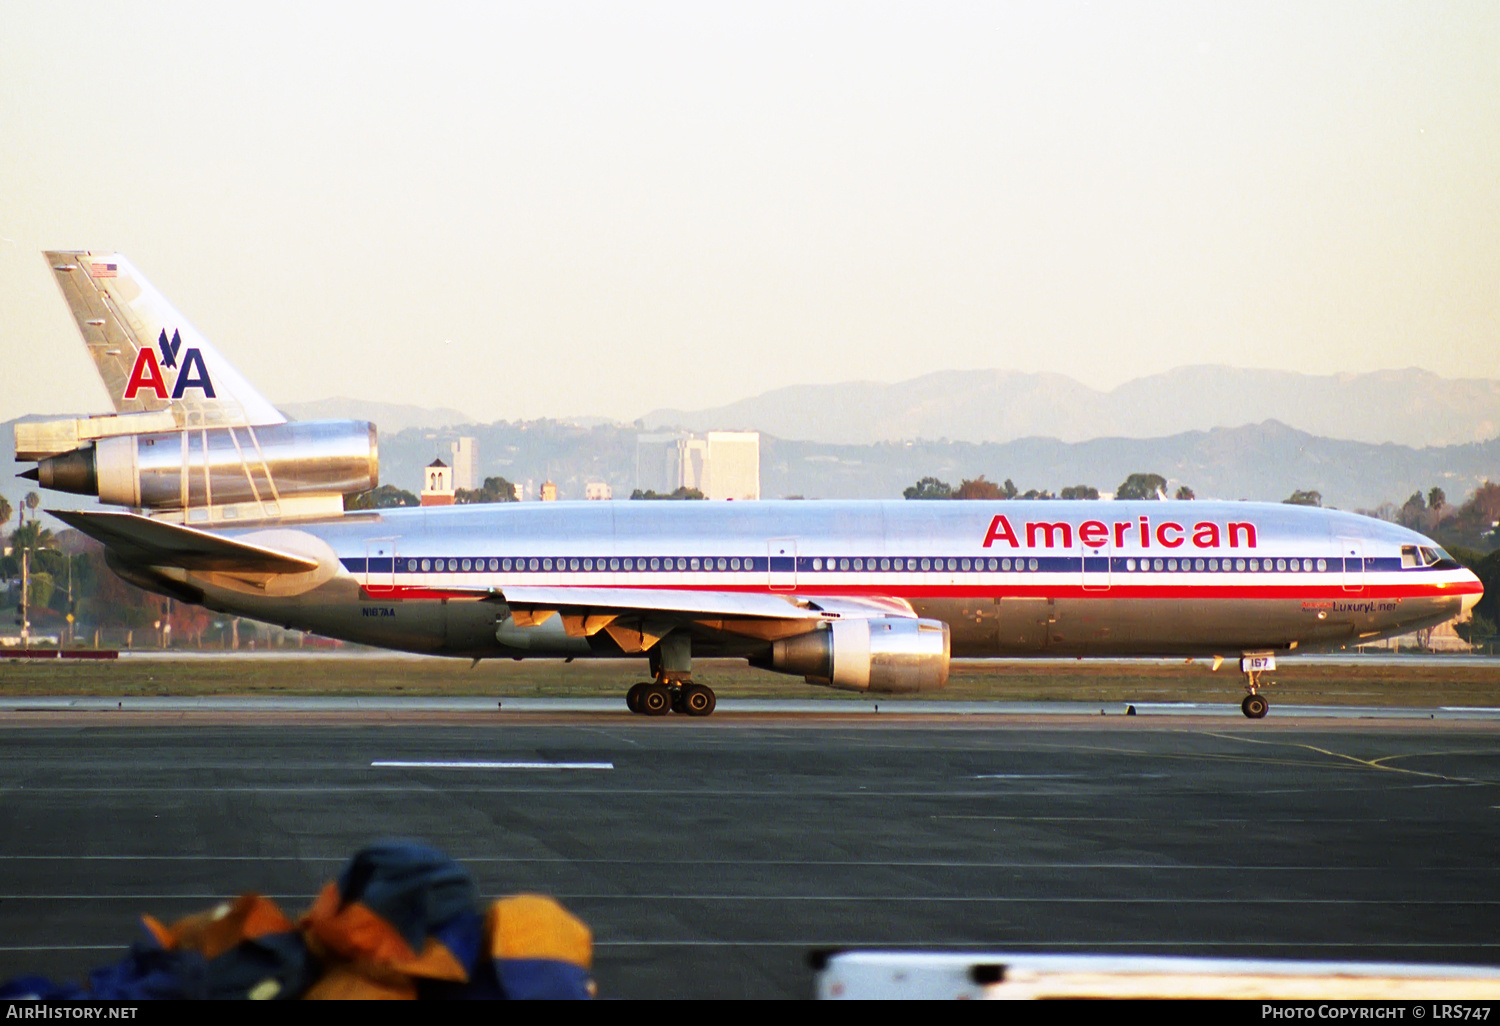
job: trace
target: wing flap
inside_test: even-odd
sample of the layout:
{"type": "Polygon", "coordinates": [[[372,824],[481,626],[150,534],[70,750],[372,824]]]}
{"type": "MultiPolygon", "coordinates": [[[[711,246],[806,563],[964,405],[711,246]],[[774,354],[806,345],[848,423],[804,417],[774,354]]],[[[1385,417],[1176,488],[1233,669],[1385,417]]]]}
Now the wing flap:
{"type": "Polygon", "coordinates": [[[156,520],[133,513],[108,511],[49,511],[52,515],[99,541],[128,563],[233,574],[298,574],[317,570],[321,564],[318,560],[264,546],[239,541],[190,527],[156,520]]]}
{"type": "Polygon", "coordinates": [[[694,617],[738,617],[811,620],[824,619],[825,615],[819,608],[799,605],[795,597],[776,594],[634,588],[518,586],[499,589],[502,598],[509,606],[557,612],[583,610],[602,615],[612,612],[682,614],[694,617]]]}

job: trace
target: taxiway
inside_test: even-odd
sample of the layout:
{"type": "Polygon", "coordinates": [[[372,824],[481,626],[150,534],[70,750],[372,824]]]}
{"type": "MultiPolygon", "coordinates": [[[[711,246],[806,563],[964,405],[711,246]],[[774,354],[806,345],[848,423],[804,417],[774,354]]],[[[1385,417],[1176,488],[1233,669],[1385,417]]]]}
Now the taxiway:
{"type": "Polygon", "coordinates": [[[710,721],[641,719],[614,708],[427,708],[211,709],[135,708],[4,703],[0,725],[0,978],[30,971],[69,977],[121,956],[144,911],[169,920],[246,889],[267,892],[294,914],[363,842],[386,836],[418,837],[445,849],[469,867],[486,896],[533,890],[555,895],[593,927],[601,997],[799,997],[811,994],[810,950],[854,947],[1021,950],[1499,964],[1500,720],[1482,713],[1310,716],[1282,707],[1257,724],[1223,713],[1043,715],[1029,710],[904,715],[882,702],[882,712],[737,711],[727,701],[710,721]]]}

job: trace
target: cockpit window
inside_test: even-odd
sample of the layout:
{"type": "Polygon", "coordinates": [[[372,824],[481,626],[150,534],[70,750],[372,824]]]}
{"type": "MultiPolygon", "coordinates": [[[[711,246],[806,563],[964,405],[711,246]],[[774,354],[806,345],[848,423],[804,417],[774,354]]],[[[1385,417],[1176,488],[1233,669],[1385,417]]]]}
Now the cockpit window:
{"type": "Polygon", "coordinates": [[[1451,555],[1439,547],[1430,546],[1403,545],[1401,551],[1402,568],[1420,568],[1438,566],[1449,568],[1458,565],[1451,555]]]}

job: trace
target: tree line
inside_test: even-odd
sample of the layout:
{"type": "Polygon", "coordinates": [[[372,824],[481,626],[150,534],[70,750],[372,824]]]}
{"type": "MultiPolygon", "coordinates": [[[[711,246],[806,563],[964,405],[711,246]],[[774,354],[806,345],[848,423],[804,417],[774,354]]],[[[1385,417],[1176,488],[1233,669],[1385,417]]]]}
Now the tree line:
{"type": "MultiPolygon", "coordinates": [[[[1047,490],[1030,489],[1022,494],[1012,480],[1007,478],[1002,484],[996,484],[982,475],[973,479],[962,479],[958,489],[935,477],[925,477],[903,491],[904,498],[910,500],[932,500],[947,499],[970,500],[1097,500],[1101,496],[1097,488],[1085,484],[1063,487],[1056,495],[1047,490]]],[[[1116,489],[1115,498],[1125,500],[1154,500],[1167,498],[1167,480],[1159,474],[1133,473],[1116,489]]],[[[1191,500],[1195,498],[1194,490],[1184,484],[1177,489],[1174,498],[1180,500],[1191,500]]]]}
{"type": "MultiPolygon", "coordinates": [[[[177,643],[199,644],[215,630],[228,629],[208,610],[155,596],[123,581],[107,567],[102,547],[74,530],[57,534],[43,525],[37,511],[39,496],[32,491],[17,509],[0,496],[0,536],[14,515],[19,523],[7,540],[8,554],[0,558],[1,603],[18,617],[23,553],[28,569],[28,604],[34,629],[50,634],[64,631],[68,614],[92,629],[162,631],[166,626],[177,643]]],[[[1479,576],[1486,590],[1471,622],[1458,630],[1467,638],[1495,636],[1500,617],[1500,484],[1486,482],[1458,505],[1449,502],[1441,486],[1415,492],[1404,502],[1356,512],[1400,524],[1429,536],[1479,576]]],[[[1064,486],[1057,494],[1034,488],[1022,493],[1010,479],[998,484],[982,476],[962,480],[957,488],[935,477],[926,477],[903,491],[906,499],[1049,499],[1068,500],[1100,498],[1099,490],[1089,485],[1064,486]]],[[[1116,499],[1167,499],[1167,479],[1156,473],[1133,473],[1114,490],[1116,499]]],[[[417,495],[388,485],[356,497],[345,503],[349,509],[375,509],[419,505],[417,495]]],[[[460,490],[456,498],[463,503],[514,501],[514,489],[504,477],[490,477],[480,489],[460,490]]],[[[1297,490],[1284,503],[1321,507],[1323,497],[1315,490],[1297,490]]],[[[669,495],[641,492],[631,498],[697,499],[702,493],[681,489],[669,495]]],[[[1182,485],[1172,496],[1180,500],[1194,499],[1193,489],[1182,485]]],[[[258,629],[246,622],[241,634],[252,634],[258,629]]]]}

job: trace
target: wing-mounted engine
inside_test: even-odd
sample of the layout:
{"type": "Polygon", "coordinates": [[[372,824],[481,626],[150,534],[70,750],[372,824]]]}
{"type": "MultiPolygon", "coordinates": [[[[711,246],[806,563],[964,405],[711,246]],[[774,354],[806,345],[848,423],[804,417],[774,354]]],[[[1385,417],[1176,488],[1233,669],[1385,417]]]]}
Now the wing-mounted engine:
{"type": "Polygon", "coordinates": [[[885,693],[907,693],[944,688],[949,674],[950,634],[948,625],[942,621],[904,617],[880,617],[832,620],[823,628],[775,642],[767,659],[751,661],[757,665],[780,672],[803,675],[809,682],[841,689],[885,693]]]}
{"type": "Polygon", "coordinates": [[[254,426],[231,426],[110,435],[66,451],[47,453],[36,425],[28,435],[38,439],[24,447],[19,430],[17,458],[36,460],[39,466],[23,475],[50,489],[99,497],[102,502],[147,511],[159,518],[197,524],[215,524],[339,514],[345,497],[378,487],[378,446],[375,426],[364,421],[307,421],[254,426]]]}

